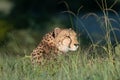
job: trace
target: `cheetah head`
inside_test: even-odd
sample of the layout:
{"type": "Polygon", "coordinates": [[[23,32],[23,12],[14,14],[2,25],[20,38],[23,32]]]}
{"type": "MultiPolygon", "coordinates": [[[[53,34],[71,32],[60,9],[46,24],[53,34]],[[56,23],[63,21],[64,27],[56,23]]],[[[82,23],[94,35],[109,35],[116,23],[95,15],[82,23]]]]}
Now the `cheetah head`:
{"type": "Polygon", "coordinates": [[[55,42],[56,46],[60,51],[65,52],[72,51],[76,51],[77,50],[79,45],[75,31],[70,28],[71,29],[65,29],[55,28],[54,30],[55,42]]]}

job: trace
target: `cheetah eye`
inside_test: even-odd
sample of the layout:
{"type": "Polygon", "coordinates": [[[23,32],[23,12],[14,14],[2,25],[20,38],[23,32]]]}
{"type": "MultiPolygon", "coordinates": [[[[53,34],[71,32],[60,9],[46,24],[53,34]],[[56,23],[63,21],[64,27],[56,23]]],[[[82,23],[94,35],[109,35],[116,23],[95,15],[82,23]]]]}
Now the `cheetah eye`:
{"type": "Polygon", "coordinates": [[[69,38],[71,37],[69,36],[65,36],[69,38]]]}

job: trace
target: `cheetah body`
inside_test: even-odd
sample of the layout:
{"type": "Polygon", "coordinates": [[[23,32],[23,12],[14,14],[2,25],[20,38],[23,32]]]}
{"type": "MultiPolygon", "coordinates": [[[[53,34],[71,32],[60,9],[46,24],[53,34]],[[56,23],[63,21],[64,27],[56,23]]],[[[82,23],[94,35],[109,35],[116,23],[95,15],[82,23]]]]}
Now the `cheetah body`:
{"type": "Polygon", "coordinates": [[[73,51],[77,50],[78,46],[78,42],[77,40],[76,33],[71,29],[64,29],[56,28],[51,32],[46,34],[43,38],[39,44],[33,51],[31,54],[32,58],[32,63],[43,63],[41,62],[45,59],[51,59],[57,55],[62,54],[64,54],[69,51],[73,51]]]}

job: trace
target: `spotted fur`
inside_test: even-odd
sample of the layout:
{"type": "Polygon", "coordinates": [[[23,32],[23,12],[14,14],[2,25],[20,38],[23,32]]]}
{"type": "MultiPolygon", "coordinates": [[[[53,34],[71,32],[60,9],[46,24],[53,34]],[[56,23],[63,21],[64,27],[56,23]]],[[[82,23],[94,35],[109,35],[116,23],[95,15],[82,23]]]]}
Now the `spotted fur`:
{"type": "Polygon", "coordinates": [[[43,37],[41,42],[39,44],[33,51],[31,54],[32,58],[32,63],[42,63],[44,59],[47,59],[48,60],[53,58],[57,56],[56,55],[60,54],[64,54],[69,51],[73,51],[77,50],[78,46],[78,44],[79,44],[77,40],[76,33],[71,29],[65,29],[55,28],[52,32],[48,33],[43,37]]]}

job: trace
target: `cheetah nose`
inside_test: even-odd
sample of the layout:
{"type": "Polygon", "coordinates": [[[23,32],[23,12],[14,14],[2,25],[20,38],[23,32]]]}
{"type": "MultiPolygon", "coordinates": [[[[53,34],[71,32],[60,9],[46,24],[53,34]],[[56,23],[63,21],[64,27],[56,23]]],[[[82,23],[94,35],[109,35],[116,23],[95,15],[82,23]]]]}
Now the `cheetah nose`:
{"type": "Polygon", "coordinates": [[[74,44],[75,46],[79,46],[79,44],[74,44]]]}

